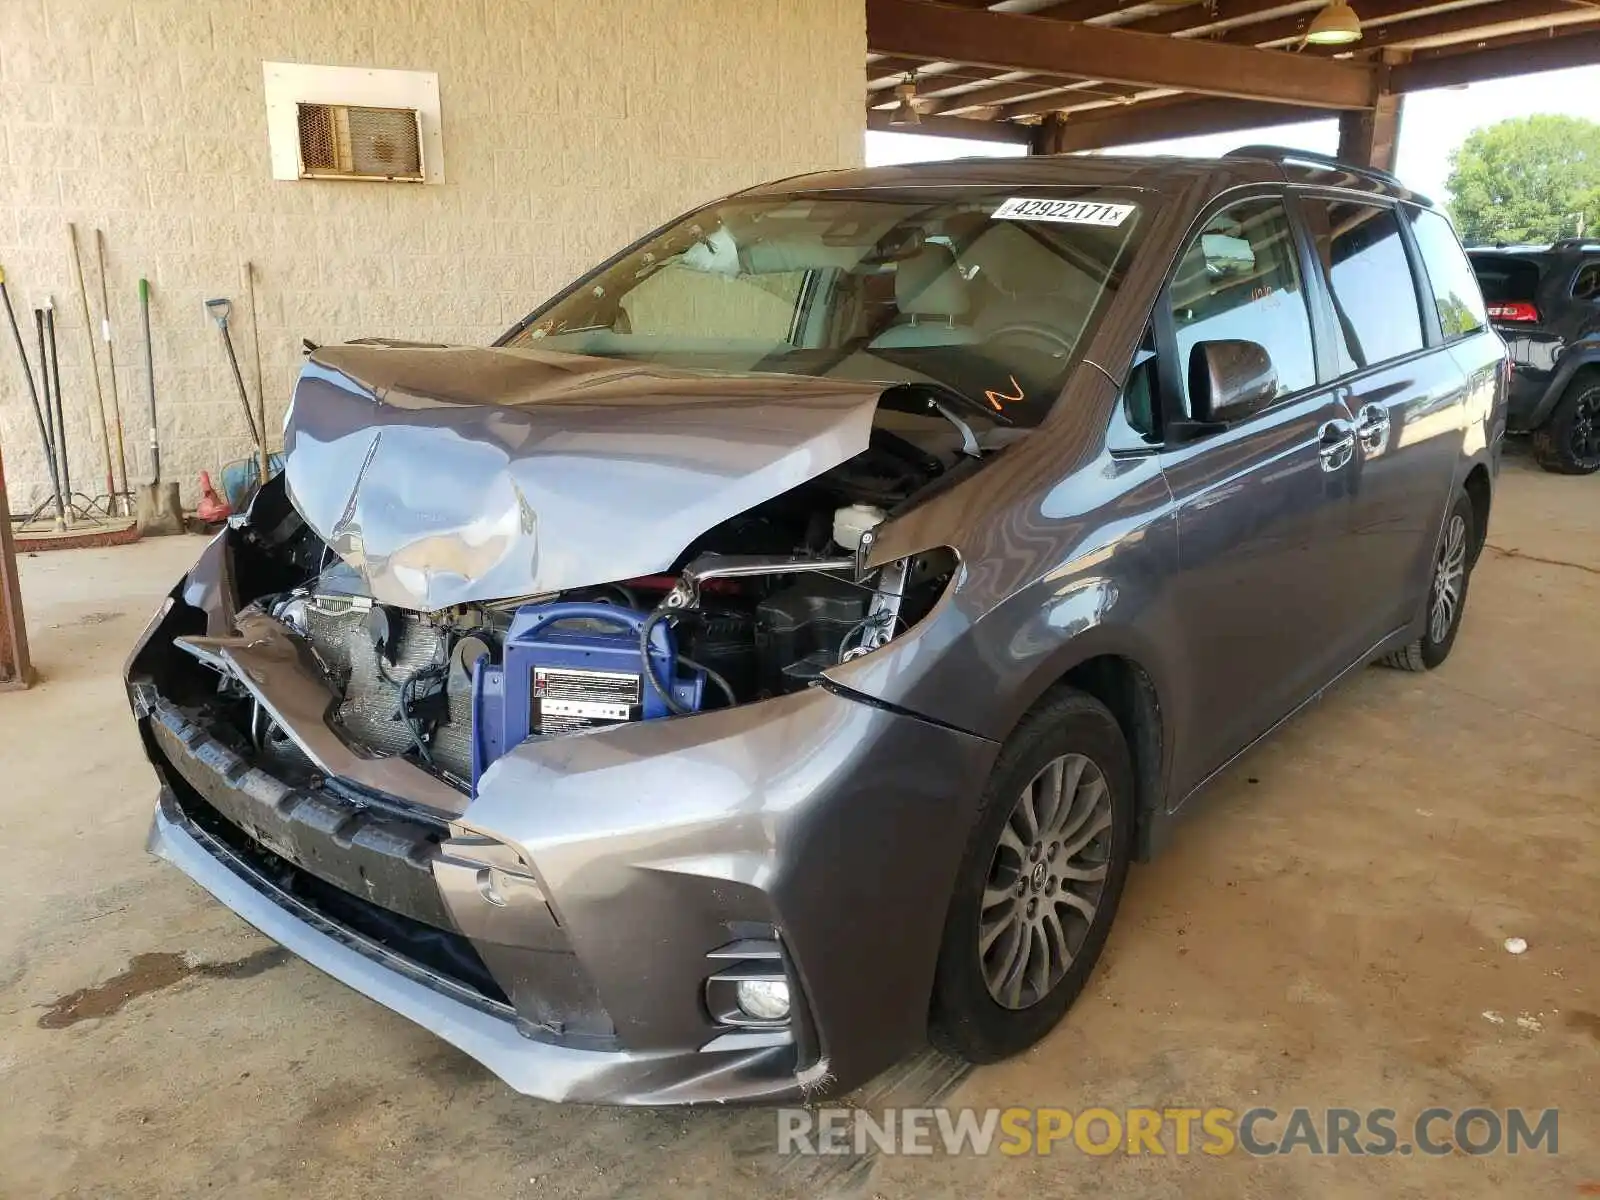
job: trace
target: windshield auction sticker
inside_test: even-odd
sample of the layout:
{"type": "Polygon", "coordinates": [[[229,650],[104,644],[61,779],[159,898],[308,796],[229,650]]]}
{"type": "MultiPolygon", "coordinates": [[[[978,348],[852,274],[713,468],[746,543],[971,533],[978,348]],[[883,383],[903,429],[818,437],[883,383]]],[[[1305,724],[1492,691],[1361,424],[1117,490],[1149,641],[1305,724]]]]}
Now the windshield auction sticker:
{"type": "Polygon", "coordinates": [[[1013,197],[1004,201],[993,213],[993,219],[1026,220],[1085,224],[1103,226],[1119,226],[1136,210],[1136,205],[1085,201],[1072,201],[1013,197]]]}

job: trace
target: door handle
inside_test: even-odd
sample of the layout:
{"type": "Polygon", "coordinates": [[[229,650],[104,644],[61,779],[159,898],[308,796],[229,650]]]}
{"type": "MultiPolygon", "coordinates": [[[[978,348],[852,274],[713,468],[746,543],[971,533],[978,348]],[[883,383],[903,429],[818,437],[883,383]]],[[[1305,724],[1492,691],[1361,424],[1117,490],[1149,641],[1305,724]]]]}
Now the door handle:
{"type": "Polygon", "coordinates": [[[1319,432],[1318,453],[1322,470],[1326,472],[1338,471],[1353,459],[1356,440],[1356,433],[1351,423],[1343,420],[1331,420],[1323,424],[1319,432]]]}
{"type": "Polygon", "coordinates": [[[1376,404],[1368,404],[1361,408],[1356,426],[1356,433],[1366,451],[1375,453],[1382,449],[1387,440],[1390,429],[1390,420],[1387,410],[1376,404]]]}

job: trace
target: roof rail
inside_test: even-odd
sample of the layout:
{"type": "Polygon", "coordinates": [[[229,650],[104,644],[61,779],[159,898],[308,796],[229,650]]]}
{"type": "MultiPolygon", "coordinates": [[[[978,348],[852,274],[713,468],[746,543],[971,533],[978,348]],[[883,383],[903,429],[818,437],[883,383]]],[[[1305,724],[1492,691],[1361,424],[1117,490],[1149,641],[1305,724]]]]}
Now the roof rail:
{"type": "MultiPolygon", "coordinates": [[[[1251,158],[1264,159],[1282,164],[1292,162],[1355,173],[1409,192],[1409,188],[1391,173],[1379,169],[1346,162],[1333,156],[1291,147],[1268,144],[1251,144],[1226,152],[1224,158],[1251,158]]],[[[1413,192],[1411,194],[1422,200],[1427,199],[1413,192]]]]}
{"type": "Polygon", "coordinates": [[[1569,250],[1600,251],[1600,239],[1585,237],[1571,237],[1559,239],[1552,244],[1551,248],[1555,250],[1569,250]]]}

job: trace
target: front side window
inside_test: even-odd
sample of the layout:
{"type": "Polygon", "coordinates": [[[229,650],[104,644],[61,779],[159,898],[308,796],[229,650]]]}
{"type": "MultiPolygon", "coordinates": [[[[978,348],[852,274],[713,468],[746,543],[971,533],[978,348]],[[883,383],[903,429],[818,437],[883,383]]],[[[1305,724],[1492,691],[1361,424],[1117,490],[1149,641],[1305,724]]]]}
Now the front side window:
{"type": "Polygon", "coordinates": [[[1413,228],[1439,316],[1442,331],[1447,340],[1482,330],[1488,324],[1488,315],[1477,279],[1447,219],[1437,212],[1417,209],[1413,214],[1413,228]]]}
{"type": "MultiPolygon", "coordinates": [[[[1294,235],[1283,200],[1273,197],[1245,201],[1222,210],[1210,217],[1182,256],[1169,290],[1181,374],[1186,391],[1190,356],[1197,343],[1215,340],[1247,340],[1265,347],[1277,372],[1280,395],[1311,387],[1317,378],[1309,312],[1301,279],[1294,235]]],[[[1184,411],[1192,415],[1194,408],[1185,393],[1184,411]]]]}
{"type": "Polygon", "coordinates": [[[535,311],[498,343],[705,370],[780,373],[887,383],[934,383],[1022,426],[1041,421],[1082,352],[1088,332],[1117,289],[1135,248],[1140,222],[1138,196],[1056,187],[1042,196],[991,191],[823,192],[733,198],[688,215],[535,311]]]}
{"type": "Polygon", "coordinates": [[[1342,374],[1369,367],[1423,348],[1424,338],[1415,287],[1395,209],[1357,202],[1306,197],[1303,201],[1330,284],[1330,290],[1341,338],[1336,341],[1342,374]]]}

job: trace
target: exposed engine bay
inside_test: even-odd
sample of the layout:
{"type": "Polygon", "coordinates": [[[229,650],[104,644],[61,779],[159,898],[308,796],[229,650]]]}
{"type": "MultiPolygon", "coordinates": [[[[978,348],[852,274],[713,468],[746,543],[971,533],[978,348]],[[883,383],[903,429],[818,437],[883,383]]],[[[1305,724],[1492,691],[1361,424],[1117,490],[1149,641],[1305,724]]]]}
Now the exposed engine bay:
{"type": "MultiPolygon", "coordinates": [[[[479,778],[495,760],[528,738],[564,737],[614,725],[749,703],[806,688],[835,664],[874,650],[922,618],[942,594],[956,567],[954,553],[940,550],[864,570],[876,526],[940,480],[949,481],[975,464],[970,430],[925,406],[920,412],[882,410],[866,451],[702,534],[664,572],[549,593],[477,602],[426,612],[376,601],[356,569],[339,558],[296,512],[278,480],[263,489],[242,534],[259,554],[238,581],[245,612],[273,619],[309,651],[336,701],[325,722],[349,747],[366,757],[402,756],[459,790],[475,792],[479,778]]],[[[300,755],[294,731],[281,728],[259,698],[224,671],[221,689],[234,691],[252,748],[291,769],[300,755]]],[[[184,646],[204,662],[209,652],[184,646]]]]}

